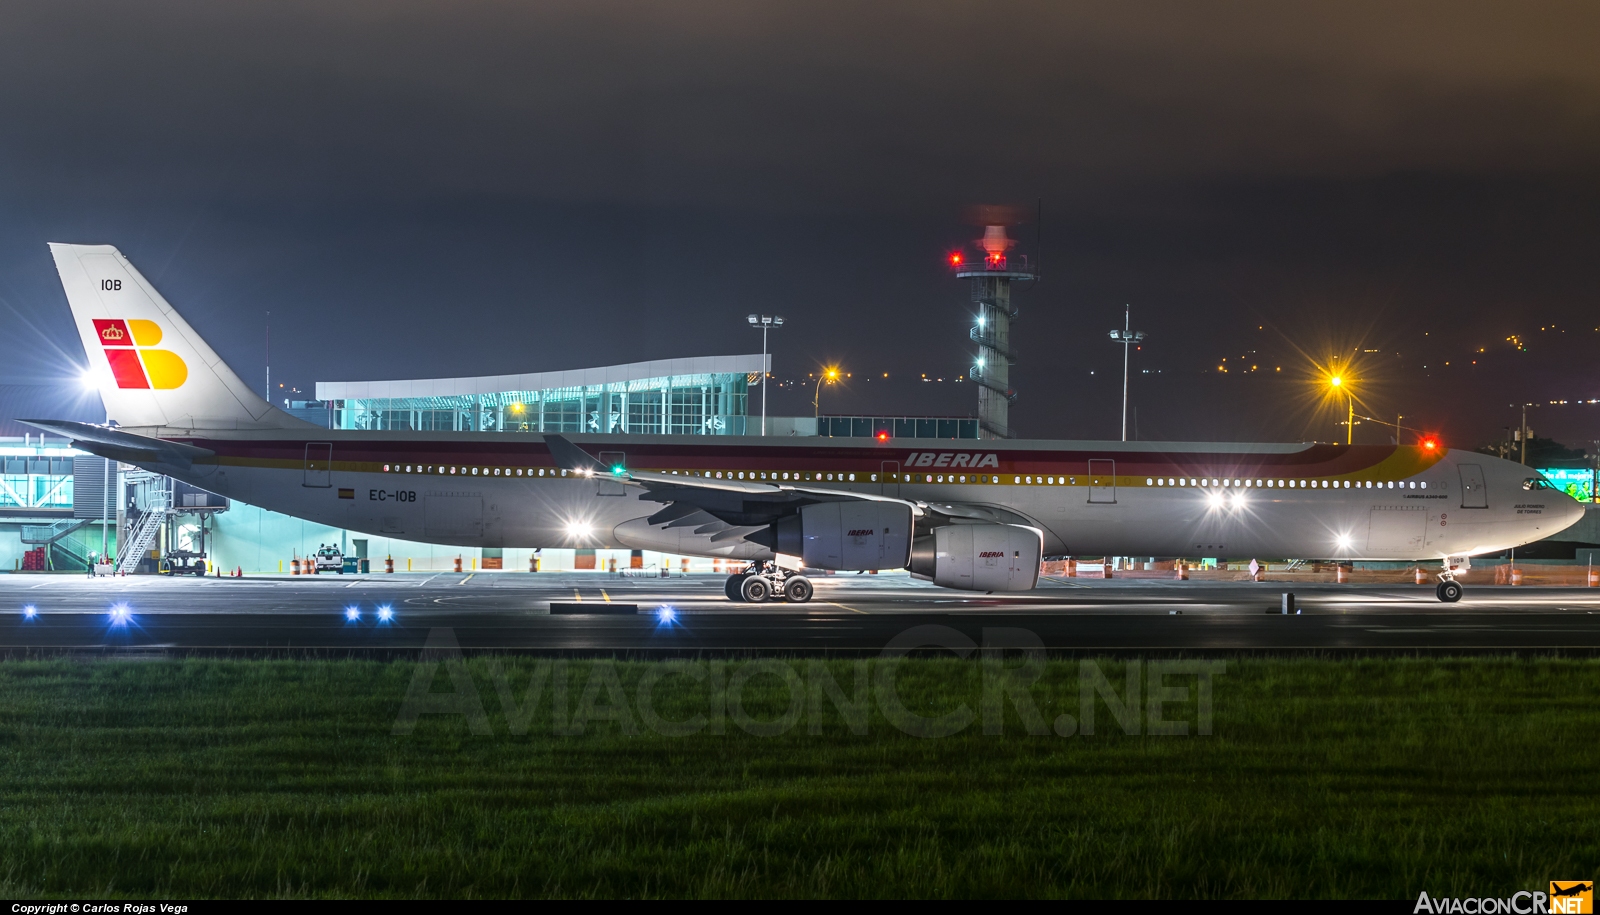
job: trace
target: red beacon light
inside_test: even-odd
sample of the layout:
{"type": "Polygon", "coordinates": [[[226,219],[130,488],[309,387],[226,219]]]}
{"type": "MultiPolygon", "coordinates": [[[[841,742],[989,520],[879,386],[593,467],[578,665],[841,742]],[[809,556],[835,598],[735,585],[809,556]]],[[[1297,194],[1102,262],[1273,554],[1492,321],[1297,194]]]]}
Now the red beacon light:
{"type": "Polygon", "coordinates": [[[952,266],[960,266],[963,262],[963,257],[960,252],[956,252],[949,255],[949,261],[952,266]]]}
{"type": "Polygon", "coordinates": [[[1422,446],[1425,450],[1432,451],[1436,450],[1438,446],[1436,440],[1431,438],[1423,439],[1422,446]]]}
{"type": "Polygon", "coordinates": [[[885,430],[881,430],[875,434],[876,439],[881,442],[886,442],[890,439],[889,433],[885,430]]]}

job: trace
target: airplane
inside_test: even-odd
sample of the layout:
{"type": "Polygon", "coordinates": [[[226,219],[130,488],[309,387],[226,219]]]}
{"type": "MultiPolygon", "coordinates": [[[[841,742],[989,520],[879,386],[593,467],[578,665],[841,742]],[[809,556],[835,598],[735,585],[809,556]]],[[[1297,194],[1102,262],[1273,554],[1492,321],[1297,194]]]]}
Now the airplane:
{"type": "Polygon", "coordinates": [[[289,416],[248,387],[114,246],[51,244],[51,251],[109,418],[106,426],[34,419],[34,427],[71,439],[80,448],[270,510],[350,531],[468,547],[639,549],[747,562],[724,586],[735,602],[808,601],[814,591],[803,570],[899,570],[949,589],[1011,593],[1036,588],[1042,558],[1052,556],[1259,556],[1442,562],[1435,595],[1447,603],[1463,595],[1455,573],[1474,555],[1501,551],[1553,535],[1579,520],[1583,506],[1522,464],[1436,445],[1374,445],[895,439],[824,441],[706,436],[557,435],[537,433],[329,430],[289,416]]]}

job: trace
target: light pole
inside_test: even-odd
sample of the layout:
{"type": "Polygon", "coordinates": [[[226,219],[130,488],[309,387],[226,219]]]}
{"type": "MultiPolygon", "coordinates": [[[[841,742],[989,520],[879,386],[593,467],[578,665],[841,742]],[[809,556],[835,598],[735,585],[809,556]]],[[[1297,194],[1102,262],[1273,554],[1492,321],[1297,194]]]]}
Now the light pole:
{"type": "Polygon", "coordinates": [[[820,419],[820,413],[819,400],[820,396],[820,388],[824,382],[833,383],[837,380],[839,373],[837,366],[831,366],[825,368],[818,376],[817,384],[814,393],[814,417],[820,419]]]}
{"type": "Polygon", "coordinates": [[[1120,330],[1113,330],[1108,334],[1112,340],[1124,346],[1124,375],[1121,431],[1123,441],[1127,441],[1127,416],[1129,385],[1129,374],[1130,346],[1143,340],[1146,335],[1142,332],[1131,332],[1131,307],[1125,305],[1125,327],[1120,330]]]}
{"type": "Polygon", "coordinates": [[[1335,374],[1330,378],[1329,382],[1332,387],[1340,389],[1347,396],[1347,445],[1353,444],[1353,396],[1348,387],[1344,385],[1343,376],[1335,374]]]}
{"type": "Polygon", "coordinates": [[[767,403],[766,393],[768,381],[767,363],[768,341],[767,336],[769,331],[783,325],[785,319],[781,316],[775,316],[751,314],[746,317],[752,327],[761,329],[763,340],[763,368],[761,385],[762,389],[761,435],[766,436],[766,425],[767,403]]]}

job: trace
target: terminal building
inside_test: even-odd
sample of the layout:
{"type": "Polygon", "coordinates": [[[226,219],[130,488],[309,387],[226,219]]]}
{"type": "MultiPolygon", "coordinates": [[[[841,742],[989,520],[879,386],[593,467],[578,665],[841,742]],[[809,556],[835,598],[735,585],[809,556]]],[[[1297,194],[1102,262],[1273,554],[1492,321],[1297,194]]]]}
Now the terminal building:
{"type": "Polygon", "coordinates": [[[745,435],[749,392],[770,370],[770,356],[737,355],[681,358],[566,371],[440,379],[351,382],[317,382],[316,391],[325,426],[336,429],[511,432],[601,433],[688,435],[745,435]]]}

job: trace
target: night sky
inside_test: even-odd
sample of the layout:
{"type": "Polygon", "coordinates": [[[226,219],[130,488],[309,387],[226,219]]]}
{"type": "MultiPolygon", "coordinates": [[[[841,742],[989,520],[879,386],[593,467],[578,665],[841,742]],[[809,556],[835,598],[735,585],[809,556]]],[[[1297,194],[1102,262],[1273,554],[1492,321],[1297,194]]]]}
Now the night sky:
{"type": "MultiPolygon", "coordinates": [[[[1198,440],[1343,440],[1342,412],[1317,402],[1313,366],[1353,352],[1364,411],[1474,448],[1518,420],[1510,404],[1531,401],[1534,430],[1583,447],[1600,432],[1599,387],[1600,6],[1582,3],[644,3],[80,3],[0,3],[0,383],[71,383],[84,359],[45,245],[50,241],[117,244],[247,380],[262,380],[265,313],[271,309],[274,383],[550,370],[675,356],[758,351],[747,312],[783,313],[790,324],[774,337],[776,374],[795,381],[831,362],[853,373],[846,388],[823,391],[823,412],[971,413],[968,290],[945,270],[945,256],[980,233],[959,218],[968,203],[1043,204],[1044,223],[1015,229],[1045,279],[1022,294],[1012,425],[1027,437],[1116,437],[1122,352],[1106,338],[1128,303],[1149,340],[1133,361],[1138,438],[1198,440]]],[[[773,414],[811,413],[809,384],[773,390],[773,414]]],[[[1388,442],[1392,429],[1358,425],[1357,442],[1388,442]]]]}

